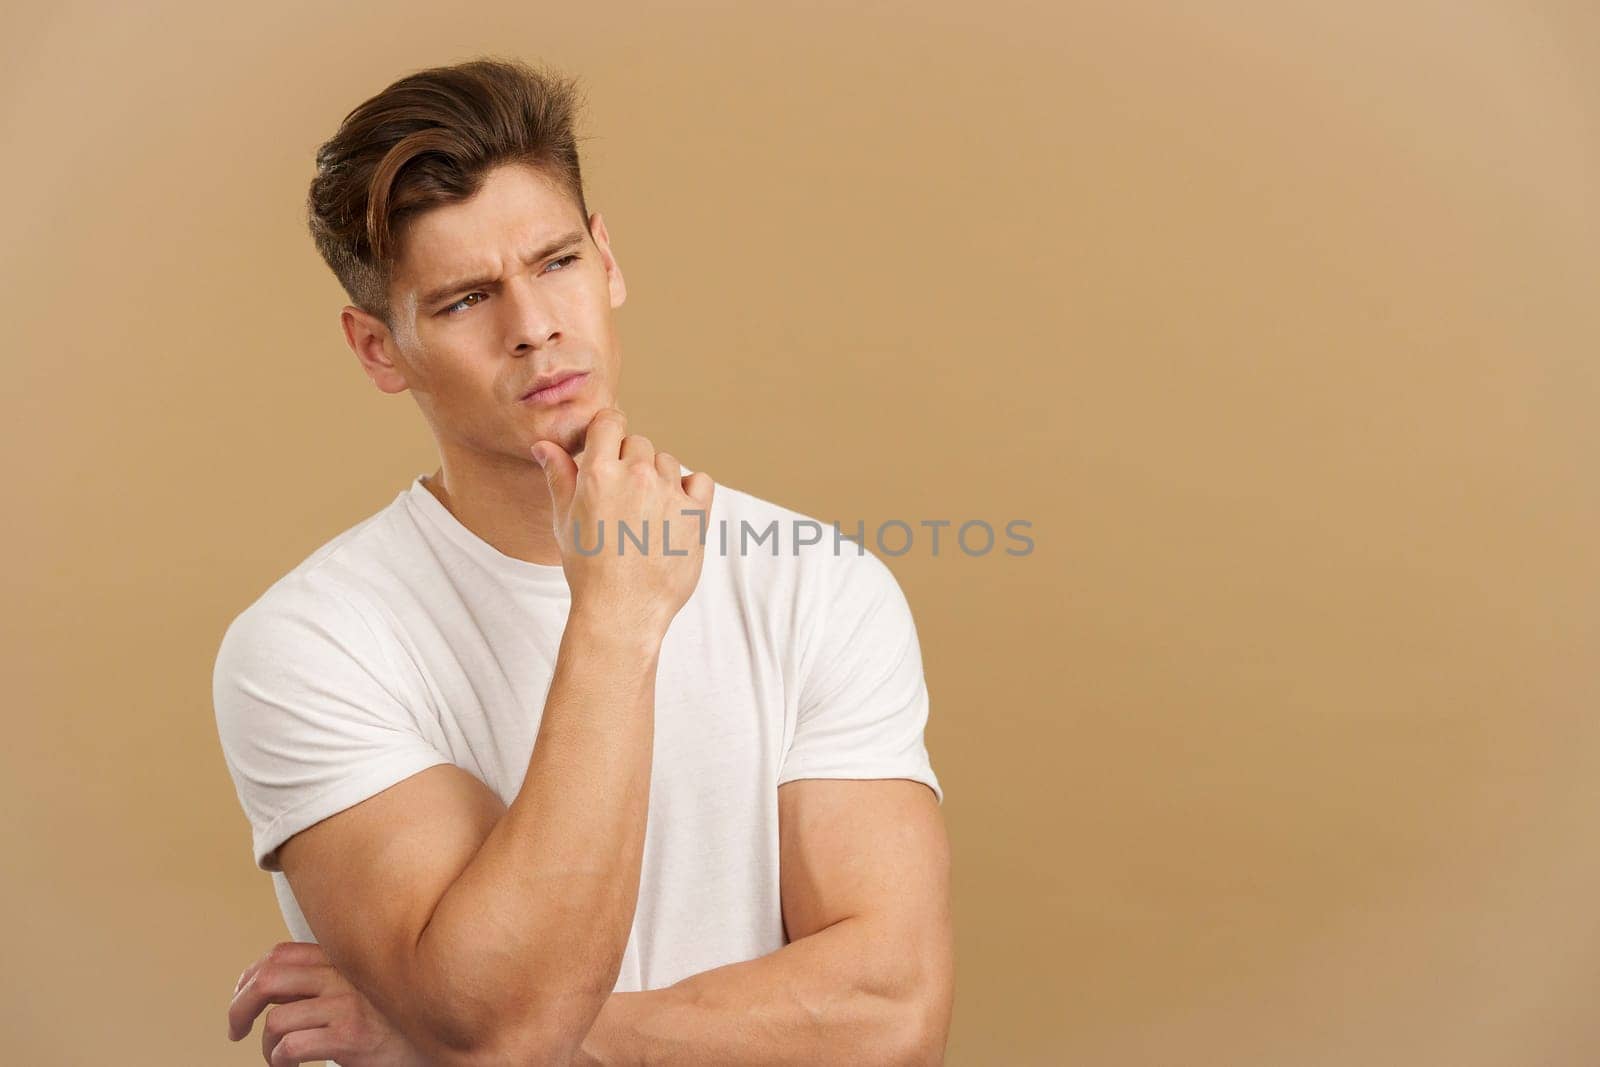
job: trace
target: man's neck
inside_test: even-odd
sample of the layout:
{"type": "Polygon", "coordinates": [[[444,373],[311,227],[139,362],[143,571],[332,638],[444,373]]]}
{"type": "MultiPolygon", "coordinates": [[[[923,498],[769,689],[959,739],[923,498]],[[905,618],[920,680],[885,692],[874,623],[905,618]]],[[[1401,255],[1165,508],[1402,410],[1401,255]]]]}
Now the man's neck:
{"type": "Polygon", "coordinates": [[[488,469],[459,461],[443,460],[439,469],[424,478],[423,485],[462,525],[503,554],[532,563],[559,566],[561,557],[553,526],[552,507],[547,481],[541,468],[531,459],[524,465],[488,469]]]}

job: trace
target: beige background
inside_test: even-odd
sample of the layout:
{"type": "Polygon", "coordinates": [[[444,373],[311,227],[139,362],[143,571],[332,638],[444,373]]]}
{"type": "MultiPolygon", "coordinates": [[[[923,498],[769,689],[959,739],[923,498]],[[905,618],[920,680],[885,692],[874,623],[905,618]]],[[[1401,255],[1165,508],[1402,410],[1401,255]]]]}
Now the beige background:
{"type": "Polygon", "coordinates": [[[1038,547],[1025,559],[914,551],[892,562],[920,624],[933,708],[928,738],[955,847],[959,978],[951,1064],[1574,1065],[1600,1062],[1600,931],[1597,494],[1600,21],[1590,3],[1085,3],[1036,6],[985,4],[550,5],[54,4],[10,13],[3,51],[4,556],[4,958],[0,973],[0,1059],[29,1064],[260,1063],[258,1037],[227,1044],[223,1015],[237,972],[285,933],[222,762],[209,703],[211,661],[225,622],[310,550],[387,502],[435,457],[413,402],[374,391],[338,334],[341,291],[317,258],[300,216],[314,148],[352,106],[406,71],[492,51],[546,61],[584,76],[587,179],[626,274],[624,401],[636,426],[718,480],[827,519],[1030,519],[1038,547]]]}

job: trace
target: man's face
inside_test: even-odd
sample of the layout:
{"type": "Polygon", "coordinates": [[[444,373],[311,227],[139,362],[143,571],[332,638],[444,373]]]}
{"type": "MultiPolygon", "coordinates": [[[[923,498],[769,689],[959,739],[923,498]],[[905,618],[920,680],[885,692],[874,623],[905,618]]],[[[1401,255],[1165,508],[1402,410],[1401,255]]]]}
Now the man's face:
{"type": "Polygon", "coordinates": [[[621,360],[611,312],[625,301],[626,290],[599,213],[586,225],[573,198],[534,169],[516,164],[497,167],[470,200],[428,210],[405,225],[390,291],[395,331],[381,349],[393,359],[387,371],[363,355],[365,368],[384,391],[412,390],[443,451],[474,453],[468,463],[505,455],[531,464],[530,445],[550,439],[574,454],[581,449],[587,424],[598,408],[616,405],[621,360]],[[526,397],[536,383],[574,373],[584,375],[550,395],[526,397]]]}

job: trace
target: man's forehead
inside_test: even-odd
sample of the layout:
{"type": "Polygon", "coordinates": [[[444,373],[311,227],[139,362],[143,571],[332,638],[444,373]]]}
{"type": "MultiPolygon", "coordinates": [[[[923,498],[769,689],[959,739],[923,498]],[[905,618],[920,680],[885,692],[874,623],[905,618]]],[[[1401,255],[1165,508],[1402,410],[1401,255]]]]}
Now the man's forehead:
{"type": "Polygon", "coordinates": [[[531,239],[494,245],[488,248],[474,247],[464,254],[458,248],[447,254],[432,258],[425,247],[414,254],[415,261],[401,289],[418,304],[428,304],[467,289],[493,283],[500,275],[499,256],[502,252],[530,266],[539,260],[581,243],[587,235],[586,228],[571,224],[552,233],[544,226],[531,239]]]}
{"type": "Polygon", "coordinates": [[[493,273],[502,254],[513,254],[527,258],[584,236],[588,229],[576,221],[577,211],[560,216],[540,218],[506,230],[492,226],[452,228],[432,226],[421,226],[411,230],[398,243],[398,255],[394,277],[403,288],[419,293],[458,278],[463,279],[493,273]]]}
{"type": "Polygon", "coordinates": [[[587,227],[575,200],[567,190],[541,171],[522,165],[511,164],[496,168],[470,198],[437,205],[412,216],[403,227],[398,246],[402,266],[413,279],[437,269],[469,270],[485,266],[485,253],[498,254],[503,243],[520,250],[534,247],[574,229],[587,227]]]}

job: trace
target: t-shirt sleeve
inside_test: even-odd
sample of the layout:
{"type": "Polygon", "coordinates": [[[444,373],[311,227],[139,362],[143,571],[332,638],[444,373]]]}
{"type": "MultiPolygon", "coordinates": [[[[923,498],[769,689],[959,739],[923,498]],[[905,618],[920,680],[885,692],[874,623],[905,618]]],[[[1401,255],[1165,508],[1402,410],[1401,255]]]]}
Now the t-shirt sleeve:
{"type": "Polygon", "coordinates": [[[923,740],[929,705],[917,633],[907,600],[889,567],[868,551],[858,556],[847,544],[839,555],[823,559],[811,641],[803,656],[795,729],[780,771],[779,784],[800,778],[906,778],[926,783],[942,805],[942,788],[933,771],[923,740]]]}
{"type": "Polygon", "coordinates": [[[278,586],[235,618],[224,633],[213,669],[213,697],[216,721],[225,760],[252,832],[255,864],[263,871],[280,871],[276,849],[292,835],[377,793],[422,770],[450,760],[420,732],[414,712],[397,695],[394,656],[367,615],[339,589],[278,586]]]}

